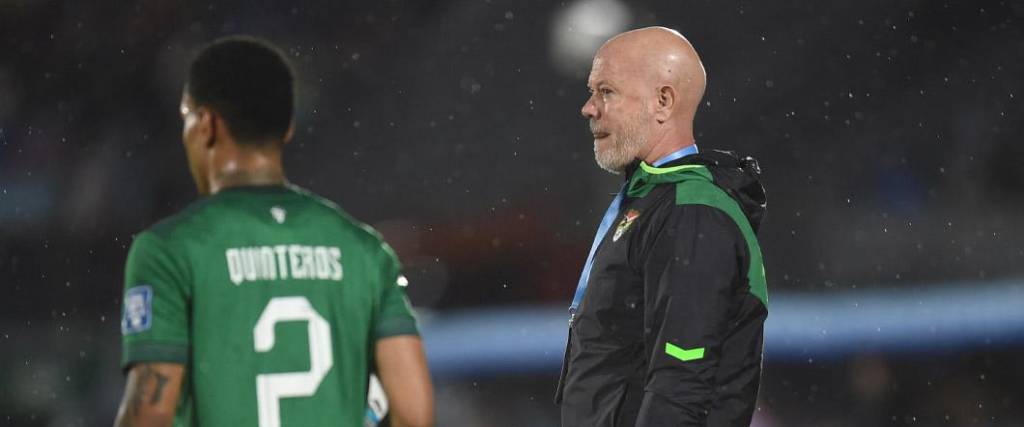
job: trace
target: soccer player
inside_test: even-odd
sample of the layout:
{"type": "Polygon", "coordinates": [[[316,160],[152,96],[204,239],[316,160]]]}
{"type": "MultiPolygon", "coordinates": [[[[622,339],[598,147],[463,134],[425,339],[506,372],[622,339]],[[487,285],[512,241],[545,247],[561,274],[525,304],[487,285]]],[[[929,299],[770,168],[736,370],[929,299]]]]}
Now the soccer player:
{"type": "Polygon", "coordinates": [[[123,366],[129,375],[115,426],[362,426],[366,409],[369,368],[374,365],[389,400],[392,426],[431,426],[433,417],[432,388],[416,323],[404,293],[405,281],[394,253],[373,230],[355,220],[332,203],[287,183],[282,166],[282,150],[293,136],[293,76],[286,59],[274,48],[257,38],[224,38],[204,48],[192,62],[180,107],[184,123],[183,138],[190,169],[202,199],[136,236],[126,262],[123,316],[123,366]]]}

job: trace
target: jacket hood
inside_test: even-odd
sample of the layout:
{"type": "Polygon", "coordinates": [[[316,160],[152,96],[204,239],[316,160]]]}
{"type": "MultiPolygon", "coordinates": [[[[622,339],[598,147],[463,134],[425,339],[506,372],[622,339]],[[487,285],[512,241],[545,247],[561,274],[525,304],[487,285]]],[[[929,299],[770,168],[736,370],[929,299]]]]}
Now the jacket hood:
{"type": "Polygon", "coordinates": [[[641,162],[632,170],[627,185],[627,193],[633,197],[643,197],[657,184],[679,182],[692,179],[709,180],[722,189],[737,202],[748,219],[753,230],[757,233],[766,209],[766,193],[760,181],[760,169],[757,160],[749,156],[741,157],[730,151],[712,150],[688,156],[656,168],[641,162]]]}

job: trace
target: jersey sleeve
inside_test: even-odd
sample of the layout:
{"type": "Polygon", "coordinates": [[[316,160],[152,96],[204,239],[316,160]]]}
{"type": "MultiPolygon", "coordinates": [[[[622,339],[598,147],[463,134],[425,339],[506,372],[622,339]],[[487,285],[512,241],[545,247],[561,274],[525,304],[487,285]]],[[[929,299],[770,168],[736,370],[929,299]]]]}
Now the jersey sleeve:
{"type": "Polygon", "coordinates": [[[125,289],[122,310],[122,367],[126,369],[134,363],[143,362],[170,362],[186,364],[188,360],[190,340],[189,325],[189,293],[188,272],[181,253],[171,250],[165,240],[151,232],[143,232],[136,237],[130,249],[125,268],[125,289]]]}
{"type": "Polygon", "coordinates": [[[400,273],[400,266],[397,257],[387,244],[382,243],[383,253],[380,268],[381,272],[379,284],[380,297],[378,306],[374,317],[375,321],[373,329],[374,339],[380,339],[392,336],[405,335],[418,335],[418,330],[413,311],[405,293],[405,287],[408,281],[400,273]]]}

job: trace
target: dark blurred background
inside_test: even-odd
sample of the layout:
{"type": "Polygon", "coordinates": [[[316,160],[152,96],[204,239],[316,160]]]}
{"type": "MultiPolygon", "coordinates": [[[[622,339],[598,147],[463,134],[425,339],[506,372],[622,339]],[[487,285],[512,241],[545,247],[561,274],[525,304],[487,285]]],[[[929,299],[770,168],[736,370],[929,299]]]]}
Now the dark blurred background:
{"type": "MultiPolygon", "coordinates": [[[[197,198],[180,144],[178,105],[187,62],[198,47],[219,36],[246,32],[272,40],[290,56],[299,78],[296,138],[285,156],[290,181],[328,197],[384,233],[406,265],[410,296],[422,315],[430,356],[463,351],[458,340],[432,339],[495,313],[562,312],[569,301],[596,226],[620,179],[596,168],[587,126],[579,113],[592,54],[608,36],[630,28],[659,24],[681,30],[701,53],[709,76],[706,98],[695,125],[701,149],[730,149],[759,158],[770,202],[761,232],[773,305],[757,426],[860,426],[891,425],[1024,426],[1024,318],[1024,247],[1024,106],[1024,4],[1009,1],[625,2],[617,0],[523,1],[173,2],[0,0],[0,424],[15,426],[107,425],[112,419],[123,381],[117,367],[122,266],[132,235],[197,198]],[[843,299],[859,308],[861,291],[877,301],[907,301],[877,315],[834,317],[820,306],[843,299]],[[864,331],[812,345],[791,326],[822,324],[821,335],[861,325],[864,331]],[[954,326],[980,325],[951,339],[954,326]],[[917,321],[930,335],[900,328],[917,321]],[[459,315],[469,323],[445,321],[459,315]]],[[[514,370],[499,362],[465,370],[437,367],[439,426],[557,426],[557,408],[551,404],[565,324],[557,317],[539,359],[523,354],[514,370]]],[[[542,342],[512,316],[498,326],[542,342]]]]}

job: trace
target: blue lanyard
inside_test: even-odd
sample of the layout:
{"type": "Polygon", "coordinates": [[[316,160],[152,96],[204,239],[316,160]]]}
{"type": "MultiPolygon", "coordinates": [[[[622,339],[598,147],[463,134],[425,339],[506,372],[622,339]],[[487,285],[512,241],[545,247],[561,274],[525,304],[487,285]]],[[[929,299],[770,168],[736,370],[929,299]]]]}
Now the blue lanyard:
{"type": "Polygon", "coordinates": [[[659,167],[665,164],[689,155],[696,154],[698,153],[698,149],[696,144],[693,144],[682,149],[678,150],[663,157],[654,162],[653,167],[659,167]]]}
{"type": "MultiPolygon", "coordinates": [[[[575,293],[569,310],[571,317],[575,314],[581,302],[587,287],[596,251],[602,239],[616,219],[618,215],[621,203],[624,197],[624,192],[626,185],[624,183],[611,203],[600,223],[589,253],[587,260],[581,273],[575,293]]],[[[661,158],[654,162],[653,166],[658,167],[672,161],[679,159],[688,155],[698,154],[698,147],[694,144],[669,154],[661,158]]]]}

